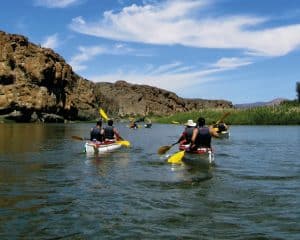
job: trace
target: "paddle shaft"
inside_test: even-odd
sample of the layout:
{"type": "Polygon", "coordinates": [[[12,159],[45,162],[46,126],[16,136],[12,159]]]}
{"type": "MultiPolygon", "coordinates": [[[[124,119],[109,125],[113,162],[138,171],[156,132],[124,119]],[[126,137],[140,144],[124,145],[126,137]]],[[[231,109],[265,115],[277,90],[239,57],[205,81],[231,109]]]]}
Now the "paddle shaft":
{"type": "Polygon", "coordinates": [[[217,124],[223,121],[230,113],[231,112],[228,112],[224,114],[216,123],[217,124]]]}

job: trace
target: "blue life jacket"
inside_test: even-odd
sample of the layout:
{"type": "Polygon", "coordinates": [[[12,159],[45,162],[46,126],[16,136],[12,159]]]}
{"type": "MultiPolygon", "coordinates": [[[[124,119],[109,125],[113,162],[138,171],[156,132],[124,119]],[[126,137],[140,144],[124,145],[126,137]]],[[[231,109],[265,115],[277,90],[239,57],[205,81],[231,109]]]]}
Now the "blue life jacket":
{"type": "Polygon", "coordinates": [[[186,127],[185,130],[185,137],[186,141],[185,144],[189,144],[191,141],[193,133],[194,127],[186,127]]]}
{"type": "Polygon", "coordinates": [[[90,135],[90,139],[91,141],[95,140],[99,141],[103,141],[103,137],[101,133],[101,129],[100,129],[96,127],[95,127],[93,128],[92,129],[90,135]]]}
{"type": "Polygon", "coordinates": [[[104,129],[104,135],[105,139],[114,139],[114,127],[112,126],[106,126],[104,129]]]}
{"type": "Polygon", "coordinates": [[[211,136],[208,127],[198,127],[198,135],[197,135],[195,140],[195,144],[197,148],[200,147],[206,147],[210,148],[211,146],[211,136]]]}

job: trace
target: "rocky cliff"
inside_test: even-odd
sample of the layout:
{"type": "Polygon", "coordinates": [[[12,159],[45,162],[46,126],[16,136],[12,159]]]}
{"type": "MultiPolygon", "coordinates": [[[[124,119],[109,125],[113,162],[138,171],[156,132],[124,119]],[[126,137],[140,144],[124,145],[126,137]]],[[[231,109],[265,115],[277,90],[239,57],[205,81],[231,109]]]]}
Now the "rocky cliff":
{"type": "Polygon", "coordinates": [[[105,83],[101,82],[96,84],[95,92],[97,96],[101,96],[109,102],[104,102],[104,107],[115,112],[120,116],[137,115],[145,116],[154,114],[155,115],[169,115],[178,112],[184,112],[198,110],[204,108],[223,108],[232,107],[232,103],[228,101],[220,100],[189,99],[180,98],[175,93],[158,88],[145,85],[130,84],[124,81],[118,81],[115,83],[105,83]]]}
{"type": "Polygon", "coordinates": [[[66,63],[64,59],[52,50],[30,43],[26,37],[20,35],[10,34],[0,31],[0,116],[22,122],[35,121],[55,122],[69,120],[86,120],[95,119],[98,115],[97,110],[99,106],[103,107],[110,114],[116,116],[141,115],[145,116],[150,114],[161,115],[166,115],[181,111],[186,111],[195,110],[206,107],[232,107],[231,102],[215,100],[204,100],[198,99],[190,100],[181,98],[171,92],[150,86],[129,84],[124,81],[119,81],[115,83],[94,83],[79,76],[73,72],[71,66],[66,63]]]}
{"type": "Polygon", "coordinates": [[[71,67],[60,56],[50,49],[42,48],[28,41],[27,37],[0,32],[0,114],[21,121],[34,121],[38,120],[45,121],[61,121],[65,119],[73,120],[78,119],[89,119],[95,115],[96,99],[93,89],[94,84],[80,77],[73,72],[71,67]]]}

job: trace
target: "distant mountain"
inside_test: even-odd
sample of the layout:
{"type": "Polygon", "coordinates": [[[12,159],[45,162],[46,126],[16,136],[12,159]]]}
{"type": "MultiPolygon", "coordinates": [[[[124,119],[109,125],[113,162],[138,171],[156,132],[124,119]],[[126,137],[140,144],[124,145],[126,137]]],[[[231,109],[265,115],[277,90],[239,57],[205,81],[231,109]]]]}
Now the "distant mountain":
{"type": "Polygon", "coordinates": [[[263,106],[275,106],[280,104],[284,101],[289,99],[281,98],[277,98],[270,101],[266,102],[256,102],[252,103],[236,104],[233,106],[236,108],[247,108],[263,106]]]}

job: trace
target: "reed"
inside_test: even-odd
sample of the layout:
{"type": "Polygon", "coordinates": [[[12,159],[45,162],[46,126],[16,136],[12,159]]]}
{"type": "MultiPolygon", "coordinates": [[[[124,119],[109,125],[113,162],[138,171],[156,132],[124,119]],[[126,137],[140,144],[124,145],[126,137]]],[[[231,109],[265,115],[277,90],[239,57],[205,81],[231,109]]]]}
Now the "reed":
{"type": "Polygon", "coordinates": [[[300,125],[300,104],[291,100],[290,102],[285,102],[279,105],[275,106],[267,106],[255,107],[243,109],[202,109],[198,111],[189,112],[181,113],[177,113],[173,115],[165,117],[157,117],[153,119],[155,122],[162,123],[167,123],[178,122],[181,124],[185,123],[188,119],[192,119],[195,121],[201,116],[205,118],[207,124],[212,124],[219,119],[220,119],[225,112],[230,112],[229,116],[225,120],[226,123],[232,125],[300,125]]]}

